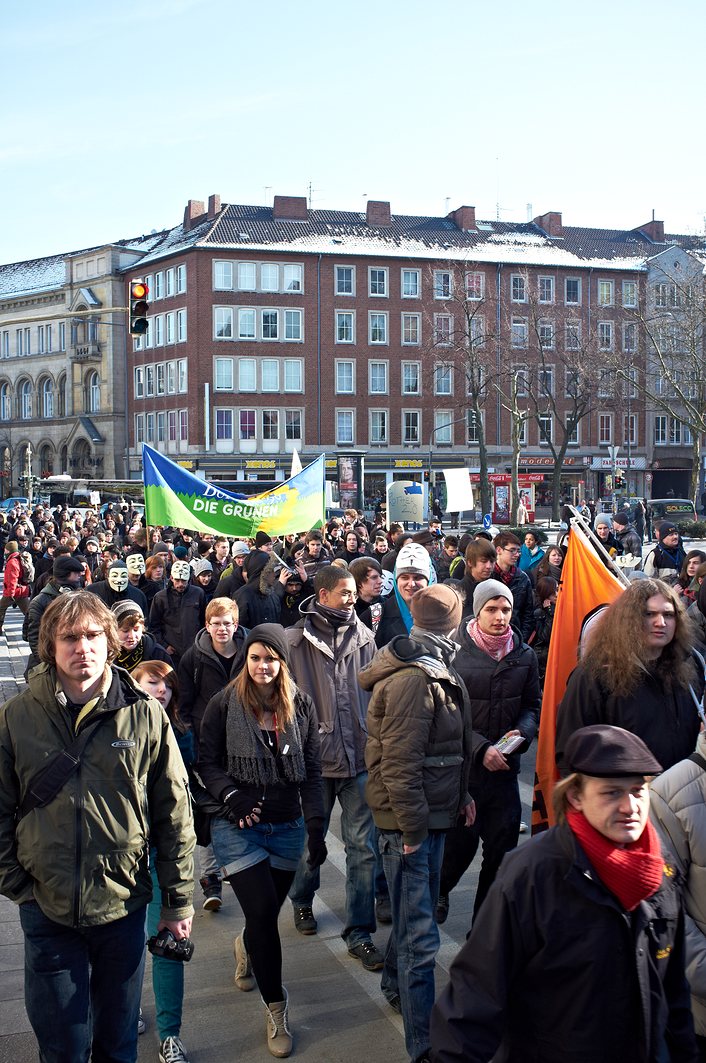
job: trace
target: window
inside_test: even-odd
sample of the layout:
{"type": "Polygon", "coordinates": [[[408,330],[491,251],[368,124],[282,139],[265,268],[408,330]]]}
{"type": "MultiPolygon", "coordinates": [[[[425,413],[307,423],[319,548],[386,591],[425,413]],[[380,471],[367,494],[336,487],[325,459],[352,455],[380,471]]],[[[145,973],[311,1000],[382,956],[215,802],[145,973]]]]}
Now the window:
{"type": "Polygon", "coordinates": [[[175,394],[176,390],[176,362],[172,361],[167,363],[167,394],[175,394]]]}
{"type": "Polygon", "coordinates": [[[175,341],[175,312],[170,312],[165,315],[165,336],[167,344],[173,344],[175,341]]]}
{"type": "Polygon", "coordinates": [[[579,371],[575,368],[566,367],[565,372],[565,397],[575,399],[579,396],[580,388],[580,376],[579,371]]]}
{"type": "Polygon", "coordinates": [[[135,367],[134,374],[134,394],[136,399],[143,398],[144,396],[144,367],[135,367]]]}
{"type": "Polygon", "coordinates": [[[544,396],[552,396],[554,392],[554,366],[539,366],[537,375],[540,394],[544,396]]]}
{"type": "Polygon", "coordinates": [[[568,444],[572,446],[576,446],[580,444],[579,433],[579,423],[573,421],[571,415],[568,415],[566,425],[568,433],[568,444]]]}
{"type": "Polygon", "coordinates": [[[434,367],[434,394],[439,395],[452,395],[452,368],[448,365],[441,364],[434,367]]]}
{"type": "Polygon", "coordinates": [[[262,411],[262,432],[263,440],[279,440],[279,410],[266,410],[262,411]]]}
{"type": "Polygon", "coordinates": [[[9,340],[10,336],[9,331],[4,331],[2,335],[2,358],[9,358],[9,340]]]}
{"type": "Polygon", "coordinates": [[[285,326],[285,340],[292,341],[302,341],[302,310],[284,310],[285,326]]]}
{"type": "Polygon", "coordinates": [[[53,401],[53,390],[51,378],[45,378],[42,384],[41,390],[42,410],[42,416],[47,419],[53,417],[54,404],[53,401]]]}
{"type": "Polygon", "coordinates": [[[479,314],[475,314],[470,320],[469,325],[469,337],[471,349],[476,350],[484,346],[485,340],[485,317],[479,314]]]}
{"type": "Polygon", "coordinates": [[[665,445],[667,441],[667,417],[664,415],[659,415],[655,417],[654,424],[654,441],[655,445],[665,445]]]}
{"type": "Polygon", "coordinates": [[[420,275],[419,270],[411,270],[403,269],[401,272],[401,293],[403,298],[418,298],[420,294],[420,275]]]}
{"type": "Polygon", "coordinates": [[[147,365],[145,368],[145,395],[148,397],[154,397],[154,365],[147,365]]]}
{"type": "Polygon", "coordinates": [[[516,395],[519,397],[526,397],[528,393],[528,370],[526,365],[518,364],[512,366],[512,370],[516,384],[516,395]]]}
{"type": "Polygon", "coordinates": [[[302,385],[302,361],[299,359],[285,359],[283,363],[284,371],[284,392],[300,392],[303,390],[302,385]]]}
{"type": "Polygon", "coordinates": [[[420,364],[416,362],[402,362],[402,385],[401,390],[403,395],[416,395],[420,394],[420,389],[419,385],[420,379],[420,364]]]}
{"type": "Polygon", "coordinates": [[[565,305],[580,305],[581,301],[581,278],[566,277],[565,282],[565,305]]]}
{"type": "Polygon", "coordinates": [[[354,412],[351,410],[336,410],[336,442],[340,445],[352,444],[354,441],[354,412]]]}
{"type": "Polygon", "coordinates": [[[162,271],[160,271],[154,274],[154,299],[157,300],[164,298],[164,275],[162,271]]]}
{"type": "Polygon", "coordinates": [[[135,441],[137,445],[144,442],[144,414],[139,414],[135,416],[135,441]]]}
{"type": "Polygon", "coordinates": [[[369,342],[372,344],[387,344],[387,313],[371,313],[369,315],[369,342]]]}
{"type": "Polygon", "coordinates": [[[225,440],[233,440],[233,409],[216,409],[216,439],[222,442],[225,440]]]}
{"type": "Polygon", "coordinates": [[[353,361],[336,360],[336,394],[353,394],[355,389],[354,376],[354,365],[353,361]]]}
{"type": "Polygon", "coordinates": [[[185,342],[187,338],[187,309],[177,310],[176,316],[177,328],[177,342],[185,342]]]}
{"type": "Polygon", "coordinates": [[[539,437],[539,441],[540,445],[546,445],[553,440],[553,419],[551,415],[541,415],[538,417],[539,437]]]}
{"type": "Polygon", "coordinates": [[[540,348],[543,350],[549,350],[554,349],[555,343],[555,337],[554,322],[550,320],[540,320],[538,326],[538,333],[540,348]]]}
{"type": "Polygon", "coordinates": [[[233,263],[226,261],[214,261],[214,283],[213,281],[214,290],[233,290],[233,263]]]}
{"type": "Polygon", "coordinates": [[[567,351],[575,351],[580,349],[581,337],[581,321],[567,321],[565,328],[565,347],[567,351]]]}
{"type": "Polygon", "coordinates": [[[386,362],[369,362],[369,394],[387,394],[388,390],[388,366],[386,362]]]}
{"type": "Polygon", "coordinates": [[[44,326],[40,325],[37,330],[38,349],[38,353],[44,353],[44,326]]]}
{"type": "Polygon", "coordinates": [[[154,340],[155,346],[164,346],[164,315],[157,315],[154,319],[155,332],[154,333],[154,340]]]}
{"type": "Polygon", "coordinates": [[[280,388],[279,379],[279,360],[275,359],[263,359],[261,364],[262,388],[262,392],[279,392],[280,388]]]}
{"type": "Polygon", "coordinates": [[[626,447],[628,444],[632,447],[638,446],[638,417],[635,413],[624,417],[624,440],[626,447]]]}
{"type": "Polygon", "coordinates": [[[355,319],[354,312],[336,312],[336,343],[354,343],[354,323],[355,319]]]}
{"type": "Polygon", "coordinates": [[[598,330],[599,348],[603,351],[611,351],[613,348],[613,322],[598,322],[598,330]]]}
{"type": "Polygon", "coordinates": [[[598,386],[597,393],[599,398],[609,398],[613,397],[615,388],[615,372],[609,369],[600,369],[598,376],[598,386]]]}
{"type": "Polygon", "coordinates": [[[0,388],[0,418],[5,421],[12,419],[12,405],[10,389],[9,385],[4,382],[0,388]]]}
{"type": "Polygon", "coordinates": [[[403,345],[419,345],[420,341],[420,314],[402,313],[402,341],[403,345]]]}
{"type": "Polygon", "coordinates": [[[635,323],[623,323],[622,329],[623,335],[623,351],[627,353],[634,353],[637,349],[637,327],[635,323]]]}
{"type": "Polygon", "coordinates": [[[335,266],[335,291],[337,295],[355,295],[355,272],[354,267],[335,266]]]}
{"type": "Polygon", "coordinates": [[[186,393],[188,386],[188,378],[187,359],[179,359],[177,363],[177,369],[178,391],[180,393],[186,393]]]}
{"type": "Polygon", "coordinates": [[[176,442],[177,438],[177,411],[168,411],[168,438],[169,442],[176,442]]]}
{"type": "Polygon", "coordinates": [[[237,266],[237,285],[239,290],[244,291],[256,291],[256,267],[255,263],[249,262],[240,262],[237,266]]]}
{"type": "Polygon", "coordinates": [[[452,276],[450,272],[444,271],[434,271],[434,299],[449,299],[452,294],[452,276]]]}
{"type": "Polygon", "coordinates": [[[599,413],[598,418],[598,441],[599,445],[608,445],[612,444],[612,414],[608,413],[599,413]]]}
{"type": "Polygon", "coordinates": [[[479,414],[474,411],[469,409],[466,414],[467,445],[477,445],[481,442],[482,426],[482,412],[479,414]]]}
{"type": "Polygon", "coordinates": [[[622,283],[622,302],[624,307],[629,308],[637,308],[637,283],[634,281],[624,281],[622,283]]]}
{"type": "Polygon", "coordinates": [[[164,412],[158,412],[156,420],[157,424],[157,442],[165,442],[166,438],[166,416],[164,412]]]}
{"type": "Polygon", "coordinates": [[[526,278],[523,275],[513,274],[511,277],[511,300],[514,302],[518,302],[523,303],[527,301],[526,278]]]}
{"type": "Polygon", "coordinates": [[[238,310],[238,339],[255,339],[256,331],[256,311],[253,309],[244,309],[242,308],[238,310]]]}
{"type": "Polygon", "coordinates": [[[175,287],[175,271],[173,267],[166,269],[165,278],[166,297],[170,297],[174,295],[175,287]]]}
{"type": "Polygon", "coordinates": [[[19,358],[23,355],[23,331],[21,328],[16,330],[16,353],[19,358]]]}
{"type": "Polygon", "coordinates": [[[166,368],[165,363],[160,363],[156,365],[156,393],[159,397],[166,393],[166,368]]]}
{"type": "Polygon", "coordinates": [[[251,358],[240,358],[238,361],[238,390],[245,392],[255,392],[257,387],[256,378],[256,360],[251,358]]]}
{"type": "Polygon", "coordinates": [[[513,317],[511,321],[511,343],[514,348],[526,348],[528,344],[528,322],[526,318],[513,317]]]}
{"type": "Polygon", "coordinates": [[[256,413],[254,409],[245,409],[240,411],[239,416],[239,437],[240,441],[244,441],[255,440],[256,436],[256,413]]]}
{"type": "Polygon", "coordinates": [[[447,346],[451,345],[452,339],[452,316],[449,314],[434,314],[434,332],[436,345],[447,346]]]}
{"type": "Polygon", "coordinates": [[[58,406],[57,415],[60,417],[65,417],[67,412],[66,389],[67,378],[66,374],[62,374],[59,379],[58,392],[58,406]]]}
{"type": "Polygon", "coordinates": [[[261,314],[262,328],[262,340],[275,340],[279,338],[278,325],[278,319],[279,315],[277,310],[262,310],[261,314]]]}
{"type": "Polygon", "coordinates": [[[279,268],[277,264],[267,263],[260,266],[260,289],[264,292],[279,292],[279,268]]]}
{"type": "Polygon", "coordinates": [[[538,298],[540,303],[546,304],[550,304],[554,302],[554,277],[544,277],[540,276],[538,280],[538,298]]]}
{"type": "Polygon", "coordinates": [[[670,445],[680,445],[682,441],[682,426],[680,422],[674,418],[670,417],[669,422],[669,441],[670,445]]]}
{"type": "Polygon", "coordinates": [[[176,289],[178,294],[182,294],[186,292],[186,264],[182,264],[176,267],[176,289]]]}
{"type": "Polygon", "coordinates": [[[233,309],[229,307],[214,307],[214,338],[218,340],[233,339],[233,309]]]}
{"type": "Polygon", "coordinates": [[[372,410],[370,413],[370,445],[382,445],[389,443],[388,434],[388,412],[385,410],[372,410]]]}
{"type": "Polygon", "coordinates": [[[614,282],[611,280],[598,280],[598,305],[603,306],[610,306],[614,305],[614,282]]]}
{"type": "Polygon", "coordinates": [[[234,380],[234,363],[232,358],[224,358],[216,357],[215,362],[214,387],[216,391],[232,391],[234,380]]]}
{"type": "Polygon", "coordinates": [[[66,327],[65,322],[59,322],[59,348],[62,352],[66,350],[66,327]]]}
{"type": "Polygon", "coordinates": [[[434,423],[433,440],[436,445],[447,446],[452,445],[452,423],[454,419],[450,410],[436,410],[434,413],[434,423]]]}
{"type": "Polygon", "coordinates": [[[369,292],[370,296],[383,297],[387,296],[387,269],[383,268],[369,267],[369,292]]]}
{"type": "Polygon", "coordinates": [[[485,278],[483,272],[466,272],[466,294],[468,299],[473,301],[482,300],[484,297],[484,282],[485,278]]]}
{"type": "Polygon", "coordinates": [[[302,437],[301,418],[301,410],[285,410],[285,438],[288,440],[301,441],[302,437]]]}
{"type": "Polygon", "coordinates": [[[51,353],[53,348],[52,347],[52,325],[47,323],[46,328],[46,349],[47,353],[51,353]]]}
{"type": "Polygon", "coordinates": [[[301,292],[303,289],[303,266],[300,264],[285,264],[283,267],[283,291],[288,292],[301,292]]]}
{"type": "Polygon", "coordinates": [[[189,410],[179,410],[179,443],[189,443],[189,410]]]}
{"type": "Polygon", "coordinates": [[[528,420],[526,416],[522,416],[521,422],[519,426],[518,437],[518,441],[519,445],[523,447],[527,445],[527,426],[528,420]]]}
{"type": "Polygon", "coordinates": [[[87,376],[86,387],[86,409],[88,413],[96,413],[100,411],[100,389],[98,373],[93,371],[87,376]]]}
{"type": "Polygon", "coordinates": [[[403,444],[420,444],[420,411],[402,411],[402,440],[403,444]]]}

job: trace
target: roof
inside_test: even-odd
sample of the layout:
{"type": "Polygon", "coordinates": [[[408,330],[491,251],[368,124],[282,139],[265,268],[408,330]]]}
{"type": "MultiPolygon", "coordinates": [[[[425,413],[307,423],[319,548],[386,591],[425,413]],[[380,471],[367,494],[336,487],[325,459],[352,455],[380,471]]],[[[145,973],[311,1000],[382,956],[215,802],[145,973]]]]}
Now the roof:
{"type": "Polygon", "coordinates": [[[443,260],[542,266],[549,268],[591,267],[612,270],[645,270],[645,259],[670,244],[706,250],[706,237],[669,236],[662,245],[636,230],[613,230],[564,226],[561,237],[549,237],[535,222],[519,223],[477,220],[475,231],[461,230],[450,217],[391,215],[391,225],[382,227],[368,224],[365,213],[328,210],[308,210],[305,220],[274,219],[272,207],[229,204],[212,220],[204,216],[189,232],[181,223],[173,229],[140,261],[143,266],[194,248],[253,254],[280,249],[296,253],[443,260]]]}

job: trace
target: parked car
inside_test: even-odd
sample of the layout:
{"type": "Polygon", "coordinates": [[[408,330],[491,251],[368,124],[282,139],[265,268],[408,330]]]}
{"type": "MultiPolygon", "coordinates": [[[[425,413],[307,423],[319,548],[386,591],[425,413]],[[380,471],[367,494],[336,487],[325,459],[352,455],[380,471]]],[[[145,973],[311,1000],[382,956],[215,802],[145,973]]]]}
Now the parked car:
{"type": "Polygon", "coordinates": [[[651,499],[648,503],[648,510],[653,522],[665,519],[672,520],[676,523],[698,520],[693,501],[689,499],[669,498],[662,499],[651,499]]]}
{"type": "Polygon", "coordinates": [[[0,511],[7,512],[10,510],[15,508],[15,506],[24,507],[29,507],[29,499],[26,497],[13,496],[0,502],[0,511]]]}

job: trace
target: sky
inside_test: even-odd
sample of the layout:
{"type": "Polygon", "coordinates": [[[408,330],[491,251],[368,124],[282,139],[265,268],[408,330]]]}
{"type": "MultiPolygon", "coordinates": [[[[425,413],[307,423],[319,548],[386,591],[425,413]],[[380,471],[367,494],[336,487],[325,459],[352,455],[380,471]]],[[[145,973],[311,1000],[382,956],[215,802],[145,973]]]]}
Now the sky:
{"type": "Polygon", "coordinates": [[[477,218],[522,222],[551,210],[561,211],[566,225],[631,229],[656,216],[669,232],[704,233],[706,214],[703,45],[706,18],[704,0],[592,0],[591,4],[474,0],[361,0],[341,6],[326,0],[256,4],[232,0],[75,0],[70,4],[36,0],[32,5],[2,4],[3,84],[0,108],[0,201],[5,205],[0,234],[0,263],[55,254],[178,225],[187,201],[219,193],[223,202],[271,205],[274,194],[310,196],[314,208],[364,211],[367,198],[389,200],[395,214],[442,215],[463,204],[474,205],[477,218]]]}

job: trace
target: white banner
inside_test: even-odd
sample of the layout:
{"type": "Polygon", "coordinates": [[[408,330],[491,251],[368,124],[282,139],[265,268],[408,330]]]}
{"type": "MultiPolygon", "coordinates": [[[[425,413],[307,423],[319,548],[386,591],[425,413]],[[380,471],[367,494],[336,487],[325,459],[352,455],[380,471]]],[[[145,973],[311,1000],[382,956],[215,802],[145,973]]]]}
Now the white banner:
{"type": "Polygon", "coordinates": [[[446,508],[446,513],[456,513],[473,510],[474,506],[473,492],[470,480],[469,472],[466,468],[443,470],[446,486],[447,497],[446,508]]]}
{"type": "Polygon", "coordinates": [[[424,519],[424,509],[423,504],[424,492],[421,484],[413,481],[395,481],[387,486],[387,522],[413,522],[422,523],[424,519]]]}

